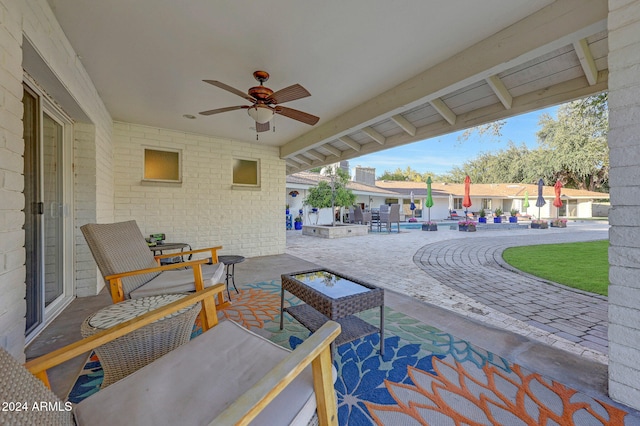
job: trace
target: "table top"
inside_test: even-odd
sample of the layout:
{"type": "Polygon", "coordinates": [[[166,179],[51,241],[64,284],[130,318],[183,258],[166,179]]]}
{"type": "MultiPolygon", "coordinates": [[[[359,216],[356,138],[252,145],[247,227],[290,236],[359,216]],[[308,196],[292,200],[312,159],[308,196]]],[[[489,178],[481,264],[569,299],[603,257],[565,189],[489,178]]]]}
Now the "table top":
{"type": "MultiPolygon", "coordinates": [[[[106,329],[124,322],[171,303],[182,298],[186,297],[186,294],[167,294],[163,295],[152,296],[135,299],[130,299],[105,307],[94,314],[89,320],[89,325],[95,328],[102,329],[106,329]]],[[[163,317],[161,320],[174,317],[183,313],[190,309],[190,306],[163,317]]]]}
{"type": "Polygon", "coordinates": [[[222,256],[218,256],[218,261],[226,265],[234,264],[243,262],[246,258],[244,256],[234,255],[220,255],[222,256]]]}
{"type": "Polygon", "coordinates": [[[319,270],[321,271],[309,272],[293,275],[292,278],[329,297],[334,299],[370,291],[370,289],[350,280],[325,270],[319,270]]]}

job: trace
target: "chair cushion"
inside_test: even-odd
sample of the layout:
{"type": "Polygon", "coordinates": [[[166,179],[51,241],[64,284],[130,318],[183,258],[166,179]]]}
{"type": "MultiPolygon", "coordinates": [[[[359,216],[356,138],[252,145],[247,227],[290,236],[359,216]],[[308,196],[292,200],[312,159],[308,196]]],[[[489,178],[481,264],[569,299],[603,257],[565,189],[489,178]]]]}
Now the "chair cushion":
{"type": "Polygon", "coordinates": [[[38,379],[34,376],[22,365],[0,346],[0,398],[5,405],[0,413],[0,425],[74,425],[71,413],[71,403],[62,401],[38,379]]]}
{"type": "MultiPolygon", "coordinates": [[[[148,425],[171,424],[197,425],[208,424],[289,354],[287,350],[246,329],[231,321],[222,321],[217,326],[134,373],[89,397],[75,407],[75,414],[79,425],[148,425]]],[[[258,425],[271,425],[306,424],[313,415],[316,407],[311,369],[308,367],[267,406],[252,423],[258,425]]]]}
{"type": "MultiPolygon", "coordinates": [[[[192,268],[180,269],[164,271],[148,282],[130,293],[131,298],[138,298],[163,294],[181,293],[186,292],[195,291],[194,275],[192,268]]],[[[224,263],[217,263],[210,265],[202,265],[203,279],[205,288],[221,282],[224,271],[224,263]]]]}

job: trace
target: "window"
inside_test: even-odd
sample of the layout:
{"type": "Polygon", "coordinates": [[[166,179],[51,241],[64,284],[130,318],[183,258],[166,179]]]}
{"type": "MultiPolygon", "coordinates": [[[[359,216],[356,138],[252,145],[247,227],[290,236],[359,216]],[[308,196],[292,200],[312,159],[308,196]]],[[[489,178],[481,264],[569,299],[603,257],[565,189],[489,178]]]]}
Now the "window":
{"type": "Polygon", "coordinates": [[[252,186],[256,187],[260,186],[260,182],[259,175],[260,177],[259,160],[239,159],[233,159],[233,185],[244,186],[252,186]]]}
{"type": "Polygon", "coordinates": [[[144,148],[144,170],[143,181],[170,182],[181,182],[181,154],[180,150],[149,148],[144,148]]]}
{"type": "Polygon", "coordinates": [[[454,198],[454,208],[455,210],[459,210],[463,209],[463,208],[462,204],[463,200],[462,198],[454,198]]]}
{"type": "Polygon", "coordinates": [[[492,199],[488,198],[483,198],[482,201],[481,206],[482,204],[482,209],[488,210],[492,210],[492,199]]]}

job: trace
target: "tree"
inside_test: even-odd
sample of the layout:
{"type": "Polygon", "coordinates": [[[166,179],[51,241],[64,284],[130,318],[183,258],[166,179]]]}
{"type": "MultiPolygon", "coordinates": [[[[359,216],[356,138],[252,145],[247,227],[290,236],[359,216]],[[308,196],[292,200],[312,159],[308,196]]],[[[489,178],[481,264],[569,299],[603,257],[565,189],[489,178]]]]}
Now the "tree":
{"type": "Polygon", "coordinates": [[[606,107],[606,98],[604,94],[584,100],[571,102],[560,107],[558,111],[557,120],[546,114],[541,117],[540,122],[541,129],[537,134],[540,145],[554,154],[546,160],[552,164],[557,172],[555,178],[561,180],[565,186],[595,191],[608,189],[609,160],[607,140],[608,122],[608,115],[606,107]]]}
{"type": "Polygon", "coordinates": [[[335,215],[333,212],[336,206],[343,207],[353,206],[356,197],[351,190],[347,188],[349,177],[348,173],[339,168],[327,167],[326,175],[329,180],[320,180],[316,186],[309,189],[308,194],[302,205],[309,205],[315,208],[332,208],[332,216],[333,218],[332,225],[335,226],[335,215]]]}

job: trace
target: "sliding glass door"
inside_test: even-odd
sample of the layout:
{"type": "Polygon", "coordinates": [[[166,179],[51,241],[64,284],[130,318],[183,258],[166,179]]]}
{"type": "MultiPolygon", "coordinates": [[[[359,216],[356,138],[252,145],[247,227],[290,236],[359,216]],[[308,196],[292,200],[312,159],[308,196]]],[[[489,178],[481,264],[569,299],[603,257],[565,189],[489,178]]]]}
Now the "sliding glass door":
{"type": "Polygon", "coordinates": [[[58,313],[73,297],[72,251],[70,234],[72,226],[69,204],[70,182],[70,123],[38,94],[39,93],[25,84],[23,99],[25,153],[24,158],[25,208],[26,290],[27,311],[26,316],[26,330],[27,340],[58,313]]]}

